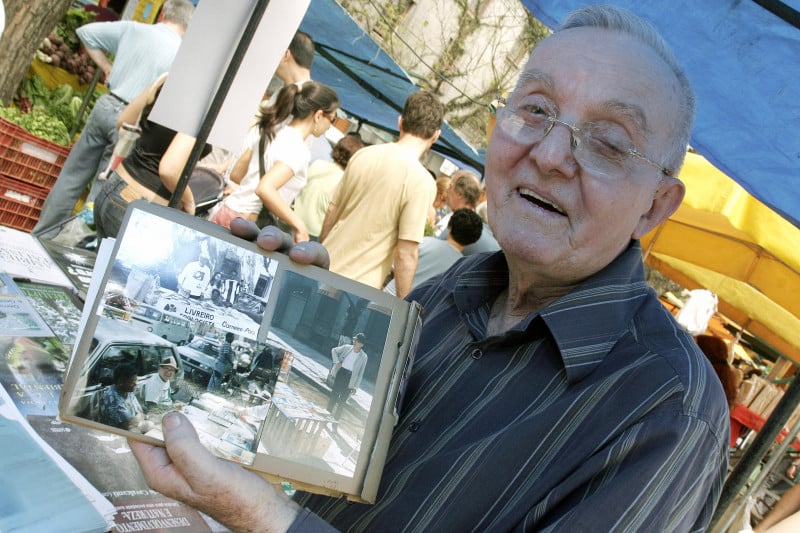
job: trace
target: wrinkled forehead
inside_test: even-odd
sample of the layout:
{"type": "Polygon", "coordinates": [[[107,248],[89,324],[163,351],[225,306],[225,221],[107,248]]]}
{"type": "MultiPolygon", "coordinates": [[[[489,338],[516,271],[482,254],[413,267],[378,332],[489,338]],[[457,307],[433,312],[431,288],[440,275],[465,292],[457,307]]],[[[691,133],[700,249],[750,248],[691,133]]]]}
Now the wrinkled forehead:
{"type": "Polygon", "coordinates": [[[650,46],[631,36],[614,30],[595,28],[575,28],[556,33],[543,40],[533,51],[509,100],[519,99],[532,92],[543,92],[554,99],[560,109],[570,109],[578,114],[595,112],[618,113],[638,124],[647,132],[651,132],[659,126],[669,124],[679,109],[678,83],[670,68],[650,46]]]}

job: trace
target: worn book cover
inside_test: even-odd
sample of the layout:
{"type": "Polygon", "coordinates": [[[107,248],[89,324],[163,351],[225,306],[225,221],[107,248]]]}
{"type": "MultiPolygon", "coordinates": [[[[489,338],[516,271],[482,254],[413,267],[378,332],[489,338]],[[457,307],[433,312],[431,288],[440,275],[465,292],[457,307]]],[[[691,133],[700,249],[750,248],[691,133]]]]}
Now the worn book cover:
{"type": "Polygon", "coordinates": [[[301,489],[373,503],[397,413],[395,404],[402,388],[402,380],[419,324],[419,306],[316,267],[294,264],[284,254],[263,252],[254,244],[231,236],[224,228],[174,210],[138,201],[131,205],[107,265],[95,265],[96,296],[86,301],[80,338],[71,360],[59,406],[62,419],[163,445],[160,418],[170,409],[180,409],[193,422],[202,442],[216,455],[239,463],[290,490],[301,489]],[[166,361],[171,371],[162,372],[166,361]]]}

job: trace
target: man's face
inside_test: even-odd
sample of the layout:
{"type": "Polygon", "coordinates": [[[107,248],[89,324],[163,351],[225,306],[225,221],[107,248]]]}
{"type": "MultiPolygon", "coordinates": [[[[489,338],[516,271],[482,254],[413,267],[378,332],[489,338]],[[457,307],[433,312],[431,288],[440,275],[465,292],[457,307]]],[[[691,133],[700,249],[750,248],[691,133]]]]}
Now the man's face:
{"type": "Polygon", "coordinates": [[[162,381],[167,382],[175,376],[176,370],[171,367],[165,366],[158,366],[158,372],[160,377],[162,381]]]}
{"type": "Polygon", "coordinates": [[[117,385],[121,393],[125,394],[133,392],[136,389],[138,376],[134,375],[128,378],[127,378],[117,385]]]}
{"type": "MultiPolygon", "coordinates": [[[[558,284],[571,285],[597,272],[613,260],[627,245],[630,239],[640,237],[657,224],[651,212],[654,197],[662,184],[660,171],[643,161],[633,161],[624,172],[615,175],[590,173],[575,160],[571,146],[570,128],[556,123],[547,136],[535,142],[520,141],[519,131],[505,124],[500,114],[488,148],[486,167],[487,199],[490,226],[511,263],[521,264],[532,278],[558,284]]],[[[520,109],[541,114],[540,107],[546,107],[546,113],[586,131],[588,123],[600,125],[624,145],[623,149],[634,148],[659,162],[664,156],[677,102],[677,84],[670,70],[652,50],[633,39],[607,30],[580,28],[550,36],[534,50],[517,87],[508,100],[508,109],[520,109]]]]}
{"type": "Polygon", "coordinates": [[[464,198],[462,194],[458,191],[456,187],[458,179],[453,179],[450,183],[446,195],[446,203],[449,208],[454,211],[460,208],[464,207],[464,198]]]}
{"type": "Polygon", "coordinates": [[[358,352],[362,349],[363,345],[361,342],[356,340],[353,345],[353,351],[358,352]]]}

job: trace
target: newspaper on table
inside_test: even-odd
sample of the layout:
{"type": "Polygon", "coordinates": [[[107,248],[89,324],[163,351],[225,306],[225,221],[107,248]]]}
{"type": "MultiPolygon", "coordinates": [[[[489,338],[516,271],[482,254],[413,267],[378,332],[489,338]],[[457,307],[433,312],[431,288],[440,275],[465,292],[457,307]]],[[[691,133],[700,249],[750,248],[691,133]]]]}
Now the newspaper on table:
{"type": "Polygon", "coordinates": [[[114,506],[95,489],[89,482],[47,444],[28,424],[0,383],[0,448],[7,452],[0,455],[0,531],[52,531],[99,532],[107,531],[113,526],[114,506]]]}

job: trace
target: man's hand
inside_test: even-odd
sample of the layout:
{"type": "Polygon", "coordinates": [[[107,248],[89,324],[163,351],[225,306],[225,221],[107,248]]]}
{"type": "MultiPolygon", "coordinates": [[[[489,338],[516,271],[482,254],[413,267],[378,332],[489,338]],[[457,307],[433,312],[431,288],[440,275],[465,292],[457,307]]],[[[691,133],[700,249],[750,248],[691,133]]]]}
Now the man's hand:
{"type": "Polygon", "coordinates": [[[294,261],[301,264],[311,264],[325,269],[329,269],[330,259],[327,251],[320,243],[308,241],[294,244],[292,237],[275,226],[267,226],[260,230],[254,222],[238,217],[230,222],[231,234],[249,241],[255,241],[260,248],[269,251],[285,252],[294,261]]]}
{"type": "Polygon", "coordinates": [[[234,463],[217,458],[201,444],[192,425],[183,414],[172,412],[163,417],[162,426],[166,448],[163,448],[132,440],[128,441],[149,486],[167,496],[186,503],[208,514],[234,531],[285,531],[293,522],[299,510],[284,494],[259,476],[234,463]]]}

